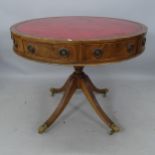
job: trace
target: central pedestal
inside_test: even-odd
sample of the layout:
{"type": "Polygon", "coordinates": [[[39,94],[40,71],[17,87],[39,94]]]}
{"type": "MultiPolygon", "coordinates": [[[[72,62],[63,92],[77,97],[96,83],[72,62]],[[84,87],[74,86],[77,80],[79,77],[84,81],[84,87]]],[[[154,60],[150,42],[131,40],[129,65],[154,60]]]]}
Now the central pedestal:
{"type": "Polygon", "coordinates": [[[65,83],[61,88],[52,88],[51,91],[52,95],[54,95],[56,93],[64,92],[64,94],[59,104],[56,109],[53,113],[44,124],[39,127],[38,132],[41,133],[45,132],[45,130],[51,126],[58,117],[63,111],[69,102],[76,89],[81,89],[91,105],[95,111],[104,123],[106,123],[111,129],[110,134],[112,134],[119,131],[120,129],[114,123],[106,114],[102,109],[97,100],[94,94],[94,92],[101,93],[105,96],[108,91],[109,90],[105,88],[103,89],[96,88],[95,86],[90,79],[83,71],[83,67],[75,67],[74,66],[75,70],[65,83]]]}

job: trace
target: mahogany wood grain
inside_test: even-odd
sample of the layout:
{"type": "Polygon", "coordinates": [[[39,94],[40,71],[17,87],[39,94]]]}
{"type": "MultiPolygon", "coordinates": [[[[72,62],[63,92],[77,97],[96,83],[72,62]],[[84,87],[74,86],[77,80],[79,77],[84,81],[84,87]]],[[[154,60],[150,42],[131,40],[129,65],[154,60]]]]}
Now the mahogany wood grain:
{"type": "Polygon", "coordinates": [[[14,50],[17,54],[30,59],[43,62],[51,63],[64,64],[68,64],[76,66],[83,66],[87,65],[96,64],[110,63],[124,60],[132,58],[140,54],[144,51],[145,45],[147,28],[145,25],[131,21],[118,19],[101,17],[57,17],[49,18],[37,19],[23,22],[16,24],[11,27],[11,35],[14,42],[14,50]],[[65,49],[68,51],[68,55],[61,55],[60,52],[61,49],[65,49]],[[97,55],[95,53],[95,49],[100,49],[101,53],[97,55]],[[33,53],[29,47],[33,48],[33,53]],[[56,23],[61,25],[56,25],[56,23]]]}
{"type": "MultiPolygon", "coordinates": [[[[98,115],[104,123],[105,122],[111,129],[111,134],[119,131],[120,130],[118,126],[110,119],[102,109],[97,100],[94,94],[93,95],[94,90],[94,86],[90,79],[89,78],[83,71],[83,67],[75,67],[75,70],[73,74],[69,77],[64,86],[59,89],[57,89],[53,88],[56,90],[59,90],[54,93],[60,93],[58,92],[64,91],[64,94],[57,108],[56,109],[44,124],[39,127],[38,132],[40,133],[44,133],[55,121],[58,117],[63,111],[66,106],[69,102],[69,101],[76,89],[81,89],[87,98],[93,108],[98,115]],[[67,86],[66,84],[67,82],[67,86]]],[[[102,93],[107,93],[107,89],[102,89],[96,88],[99,93],[104,92],[102,93]]]]}
{"type": "Polygon", "coordinates": [[[35,19],[22,22],[16,24],[11,27],[11,35],[13,42],[13,48],[15,52],[19,55],[29,59],[38,61],[43,62],[61,64],[70,65],[74,66],[75,71],[68,79],[65,83],[61,88],[52,88],[51,91],[52,95],[62,92],[64,93],[62,98],[58,106],[53,113],[43,125],[39,128],[38,132],[42,133],[51,126],[63,111],[69,102],[76,89],[81,89],[95,111],[101,119],[111,130],[111,134],[120,130],[118,126],[110,119],[102,109],[97,100],[93,92],[101,93],[105,95],[109,91],[106,88],[102,89],[97,88],[83,71],[84,66],[91,65],[103,64],[107,63],[118,62],[124,60],[130,59],[137,56],[143,52],[145,48],[147,29],[147,27],[143,24],[127,20],[103,17],[76,17],[52,17],[39,19],[35,19]]]}

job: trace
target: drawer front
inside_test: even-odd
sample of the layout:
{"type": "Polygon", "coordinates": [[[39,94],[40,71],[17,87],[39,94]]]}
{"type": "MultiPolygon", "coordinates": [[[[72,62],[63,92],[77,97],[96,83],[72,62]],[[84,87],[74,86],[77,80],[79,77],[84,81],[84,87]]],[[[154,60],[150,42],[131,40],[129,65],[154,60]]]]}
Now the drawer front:
{"type": "Polygon", "coordinates": [[[23,41],[24,52],[25,56],[32,59],[44,61],[52,63],[75,63],[77,60],[77,53],[79,49],[79,47],[77,46],[73,46],[62,44],[57,44],[53,45],[45,43],[38,43],[26,41],[23,41]]]}
{"type": "Polygon", "coordinates": [[[112,43],[95,44],[85,45],[84,44],[83,49],[85,52],[83,56],[83,60],[87,62],[88,63],[97,63],[117,61],[130,58],[137,54],[137,46],[138,40],[136,39],[132,39],[134,40],[120,41],[112,43]]]}
{"type": "Polygon", "coordinates": [[[23,48],[22,40],[18,37],[12,37],[13,41],[13,46],[14,50],[20,52],[22,55],[24,53],[23,48]]]}
{"type": "Polygon", "coordinates": [[[144,52],[146,41],[146,36],[144,34],[141,38],[140,36],[138,47],[138,51],[140,54],[143,50],[144,52]]]}
{"type": "Polygon", "coordinates": [[[12,38],[14,43],[14,49],[16,53],[24,57],[35,60],[51,63],[63,64],[84,65],[95,64],[120,61],[131,58],[143,52],[145,48],[146,37],[145,39],[145,34],[136,37],[119,40],[108,41],[88,42],[70,43],[72,42],[64,43],[54,43],[46,42],[24,38],[23,39],[20,37],[12,34],[12,38]]]}

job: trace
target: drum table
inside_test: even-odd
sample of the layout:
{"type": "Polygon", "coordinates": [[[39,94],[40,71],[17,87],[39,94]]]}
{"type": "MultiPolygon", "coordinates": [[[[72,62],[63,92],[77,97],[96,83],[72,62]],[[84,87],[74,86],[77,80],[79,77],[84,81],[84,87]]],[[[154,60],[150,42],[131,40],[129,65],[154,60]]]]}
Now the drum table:
{"type": "Polygon", "coordinates": [[[61,88],[52,88],[51,91],[52,95],[62,92],[64,93],[62,98],[58,106],[54,112],[43,125],[39,128],[38,132],[43,133],[55,121],[65,108],[76,89],[81,89],[95,111],[101,119],[111,130],[110,135],[120,130],[118,126],[110,119],[102,109],[95,97],[94,92],[99,93],[106,95],[108,91],[106,88],[100,89],[95,86],[87,75],[83,72],[83,68],[88,65],[95,65],[116,62],[129,59],[141,54],[145,47],[147,28],[145,25],[136,22],[120,19],[101,17],[96,17],[74,16],[68,17],[52,17],[39,19],[35,19],[23,22],[16,24],[11,27],[11,35],[14,44],[13,49],[17,54],[30,59],[42,62],[53,63],[67,65],[72,65],[75,70],[65,83],[61,88]]]}

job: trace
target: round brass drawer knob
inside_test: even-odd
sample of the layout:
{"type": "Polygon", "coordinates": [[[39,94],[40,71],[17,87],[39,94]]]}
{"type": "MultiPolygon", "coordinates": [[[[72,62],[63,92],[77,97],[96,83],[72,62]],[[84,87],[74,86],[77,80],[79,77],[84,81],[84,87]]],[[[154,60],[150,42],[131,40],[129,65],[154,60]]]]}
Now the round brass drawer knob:
{"type": "Polygon", "coordinates": [[[96,48],[95,50],[94,48],[93,55],[97,58],[98,58],[102,57],[103,53],[102,49],[98,48],[96,48]]]}
{"type": "Polygon", "coordinates": [[[134,47],[134,44],[128,44],[127,49],[130,54],[134,49],[135,45],[134,47]]]}
{"type": "Polygon", "coordinates": [[[145,46],[146,42],[146,38],[143,38],[142,42],[142,46],[145,46]]]}
{"type": "Polygon", "coordinates": [[[59,50],[59,55],[62,57],[69,57],[70,53],[68,49],[63,48],[59,50]]]}
{"type": "Polygon", "coordinates": [[[31,45],[28,45],[27,48],[28,51],[32,54],[36,53],[35,52],[35,48],[31,45]]]}
{"type": "Polygon", "coordinates": [[[16,39],[13,39],[14,47],[17,48],[18,48],[18,43],[14,40],[16,39]]]}

